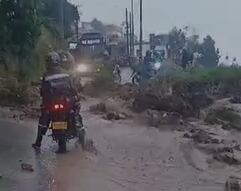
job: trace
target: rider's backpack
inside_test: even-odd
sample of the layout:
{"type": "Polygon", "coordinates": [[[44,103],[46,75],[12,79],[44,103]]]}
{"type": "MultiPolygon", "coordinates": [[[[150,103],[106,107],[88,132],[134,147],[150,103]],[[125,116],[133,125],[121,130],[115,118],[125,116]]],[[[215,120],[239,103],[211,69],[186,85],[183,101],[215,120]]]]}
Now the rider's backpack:
{"type": "Polygon", "coordinates": [[[63,97],[71,97],[73,94],[73,89],[71,81],[70,75],[66,74],[53,74],[55,75],[46,76],[44,79],[44,87],[45,85],[43,92],[44,95],[42,96],[48,96],[49,99],[53,99],[63,97]]]}

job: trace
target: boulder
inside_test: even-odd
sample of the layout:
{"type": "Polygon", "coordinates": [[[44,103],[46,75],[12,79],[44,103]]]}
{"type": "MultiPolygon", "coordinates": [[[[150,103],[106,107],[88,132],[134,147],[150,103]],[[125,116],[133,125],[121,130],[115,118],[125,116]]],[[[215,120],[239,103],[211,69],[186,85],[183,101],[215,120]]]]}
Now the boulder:
{"type": "Polygon", "coordinates": [[[32,172],[34,171],[33,166],[31,164],[23,163],[21,164],[21,168],[23,171],[32,172]]]}
{"type": "Polygon", "coordinates": [[[99,113],[103,113],[107,112],[107,109],[105,103],[100,103],[89,107],[89,110],[92,112],[99,113]]]}

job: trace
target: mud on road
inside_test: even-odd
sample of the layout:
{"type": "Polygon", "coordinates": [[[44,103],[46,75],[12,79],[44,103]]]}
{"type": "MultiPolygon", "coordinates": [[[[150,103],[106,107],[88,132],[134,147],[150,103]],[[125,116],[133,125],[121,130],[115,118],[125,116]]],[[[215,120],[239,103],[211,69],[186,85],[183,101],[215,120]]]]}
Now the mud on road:
{"type": "Polygon", "coordinates": [[[35,133],[36,122],[21,122],[21,124],[14,122],[0,121],[0,134],[1,142],[0,147],[2,152],[0,154],[0,173],[2,177],[0,180],[0,190],[7,191],[17,190],[20,191],[31,191],[35,190],[42,191],[92,191],[96,190],[101,191],[145,191],[149,190],[156,191],[201,191],[205,190],[212,191],[219,191],[224,189],[226,179],[231,175],[235,176],[240,173],[241,168],[238,166],[233,167],[217,162],[209,163],[209,155],[193,146],[188,139],[183,139],[183,132],[165,129],[165,130],[149,127],[137,120],[133,119],[110,121],[103,119],[102,116],[94,114],[89,111],[89,106],[99,102],[94,99],[89,99],[83,103],[82,113],[88,130],[88,138],[93,140],[97,152],[84,151],[73,142],[69,142],[69,152],[65,155],[57,155],[54,153],[56,146],[49,138],[45,138],[43,147],[40,153],[35,153],[30,146],[35,137],[35,133]],[[21,162],[33,165],[34,172],[26,172],[21,170],[21,162]]]}

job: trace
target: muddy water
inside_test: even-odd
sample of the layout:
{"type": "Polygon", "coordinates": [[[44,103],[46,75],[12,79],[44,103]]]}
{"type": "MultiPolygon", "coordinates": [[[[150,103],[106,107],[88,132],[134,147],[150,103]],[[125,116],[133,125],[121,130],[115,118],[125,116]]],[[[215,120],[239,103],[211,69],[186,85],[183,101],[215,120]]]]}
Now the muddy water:
{"type": "MultiPolygon", "coordinates": [[[[201,191],[205,190],[212,191],[219,191],[224,189],[224,183],[228,176],[232,175],[239,174],[240,168],[229,167],[215,162],[211,166],[207,161],[210,157],[198,150],[189,143],[188,140],[184,140],[178,132],[164,131],[160,131],[154,128],[147,127],[131,120],[112,122],[104,120],[99,116],[93,115],[87,111],[88,103],[83,108],[83,116],[88,129],[88,137],[94,140],[95,146],[98,152],[94,152],[84,151],[73,142],[69,143],[69,153],[65,155],[55,155],[56,146],[49,138],[45,138],[43,148],[40,153],[35,153],[30,146],[33,140],[35,130],[31,127],[24,127],[30,125],[0,121],[0,147],[1,151],[0,156],[0,173],[4,175],[0,182],[0,191],[10,191],[14,190],[21,191],[92,191],[96,190],[101,191],[145,191],[149,190],[156,191],[201,191]],[[34,165],[35,172],[31,173],[22,172],[20,168],[20,160],[34,165]]],[[[33,126],[37,125],[29,123],[33,126]]]]}

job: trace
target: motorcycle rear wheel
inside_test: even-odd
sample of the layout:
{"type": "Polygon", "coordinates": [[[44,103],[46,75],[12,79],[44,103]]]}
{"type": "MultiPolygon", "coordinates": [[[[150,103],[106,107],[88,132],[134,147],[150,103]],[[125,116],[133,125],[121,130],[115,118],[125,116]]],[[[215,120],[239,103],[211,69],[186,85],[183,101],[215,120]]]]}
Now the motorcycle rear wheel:
{"type": "Polygon", "coordinates": [[[57,153],[66,153],[67,152],[66,145],[66,139],[64,135],[59,135],[57,139],[58,139],[58,148],[59,146],[57,153]]]}

